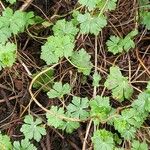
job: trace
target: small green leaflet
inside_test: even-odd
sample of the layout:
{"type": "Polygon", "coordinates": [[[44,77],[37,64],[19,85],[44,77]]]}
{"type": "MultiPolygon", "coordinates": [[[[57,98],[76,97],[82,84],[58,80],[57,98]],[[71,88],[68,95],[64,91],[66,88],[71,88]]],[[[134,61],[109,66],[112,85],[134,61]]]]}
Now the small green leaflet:
{"type": "Polygon", "coordinates": [[[148,150],[148,145],[144,142],[140,143],[139,141],[135,140],[132,142],[132,145],[131,150],[148,150]]]}
{"type": "Polygon", "coordinates": [[[42,135],[46,135],[46,131],[44,127],[41,126],[42,122],[41,120],[37,118],[34,122],[33,116],[29,115],[27,115],[26,117],[25,115],[24,124],[22,126],[20,131],[23,132],[24,135],[26,139],[35,139],[38,143],[42,137],[42,135]]]}
{"type": "Polygon", "coordinates": [[[61,117],[69,117],[69,118],[73,116],[69,114],[71,113],[68,111],[65,113],[63,108],[60,107],[59,109],[57,106],[52,106],[50,110],[53,113],[48,113],[47,111],[46,115],[47,121],[49,126],[54,126],[52,127],[58,128],[62,130],[64,130],[68,133],[71,133],[81,125],[77,122],[70,121],[61,119],[61,117]]]}
{"type": "Polygon", "coordinates": [[[133,88],[131,86],[128,81],[128,78],[123,76],[122,75],[121,71],[120,71],[119,67],[115,66],[113,67],[111,67],[110,70],[110,74],[109,74],[105,83],[104,86],[110,90],[112,90],[112,94],[113,98],[122,102],[123,101],[126,99],[129,99],[131,96],[133,92],[133,88]]]}
{"type": "Polygon", "coordinates": [[[100,123],[102,121],[106,119],[107,119],[108,116],[111,110],[111,107],[109,102],[109,98],[107,97],[102,97],[98,95],[97,94],[96,98],[90,101],[90,108],[91,106],[90,116],[91,116],[93,120],[96,125],[100,123]]]}
{"type": "Polygon", "coordinates": [[[136,130],[134,127],[129,127],[131,128],[128,128],[125,132],[121,133],[121,135],[124,139],[129,141],[130,140],[134,139],[135,138],[136,130]]]}
{"type": "Polygon", "coordinates": [[[101,11],[103,8],[103,11],[108,11],[109,9],[109,11],[117,9],[116,8],[116,6],[117,0],[109,0],[105,1],[103,0],[99,0],[99,4],[98,2],[97,6],[101,11]]]}
{"type": "Polygon", "coordinates": [[[19,33],[24,31],[27,26],[34,23],[34,16],[33,12],[28,12],[30,13],[23,12],[18,10],[18,11],[13,12],[13,10],[9,8],[7,8],[2,12],[2,16],[0,16],[0,35],[1,33],[0,43],[4,43],[6,42],[8,38],[10,38],[12,34],[16,34],[15,35],[19,33]]]}
{"type": "Polygon", "coordinates": [[[111,132],[104,130],[106,129],[103,129],[95,131],[93,137],[92,136],[92,141],[94,145],[94,150],[113,150],[115,146],[115,144],[113,138],[113,134],[111,132]]]}
{"type": "MultiPolygon", "coordinates": [[[[37,79],[34,83],[33,86],[33,88],[39,89],[42,88],[42,90],[48,92],[49,90],[52,86],[53,80],[54,70],[50,69],[52,70],[50,70],[43,74],[39,77],[37,79]]],[[[34,78],[39,72],[38,72],[34,74],[33,75],[34,78]]]]}
{"type": "Polygon", "coordinates": [[[147,113],[143,113],[140,111],[139,111],[133,107],[134,108],[130,108],[129,110],[129,108],[122,111],[121,114],[121,115],[128,123],[136,128],[140,128],[142,124],[143,124],[145,119],[146,119],[148,114],[147,113]]]}
{"type": "Polygon", "coordinates": [[[88,7],[88,8],[90,11],[94,9],[95,8],[97,3],[102,0],[79,0],[78,2],[82,5],[88,7]]]}
{"type": "Polygon", "coordinates": [[[130,129],[130,126],[126,120],[125,121],[125,117],[124,119],[121,115],[118,115],[118,116],[114,118],[114,125],[115,129],[119,131],[120,133],[124,133],[129,127],[130,129]]]}
{"type": "Polygon", "coordinates": [[[79,0],[79,3],[82,5],[87,7],[89,11],[91,11],[97,8],[104,11],[108,11],[109,9],[109,11],[117,9],[116,8],[116,4],[117,0],[106,0],[108,1],[100,0],[79,0]]]}
{"type": "Polygon", "coordinates": [[[98,87],[99,87],[99,82],[101,79],[100,73],[99,75],[96,71],[93,75],[93,84],[91,85],[98,87]]]}
{"type": "Polygon", "coordinates": [[[1,131],[0,133],[0,148],[4,150],[11,150],[12,148],[12,146],[9,136],[5,135],[2,135],[1,131]]]}
{"type": "Polygon", "coordinates": [[[62,126],[64,123],[64,122],[61,118],[60,120],[60,116],[65,116],[64,111],[64,109],[63,108],[59,108],[56,106],[52,106],[50,110],[52,113],[47,112],[46,114],[47,122],[49,126],[54,126],[55,128],[62,127],[62,126]]]}
{"type": "Polygon", "coordinates": [[[120,44],[122,40],[120,37],[116,36],[110,36],[110,39],[106,42],[107,48],[108,46],[108,51],[112,52],[114,55],[118,53],[121,53],[123,50],[123,46],[120,44]]]}
{"type": "Polygon", "coordinates": [[[80,127],[80,124],[78,122],[68,121],[64,121],[62,125],[63,126],[61,126],[58,128],[64,130],[68,133],[71,133],[76,129],[80,127]]]}
{"type": "Polygon", "coordinates": [[[126,118],[122,117],[124,116],[118,115],[119,116],[115,118],[114,121],[114,126],[117,131],[118,129],[118,131],[124,139],[129,140],[133,139],[135,135],[136,129],[136,128],[132,126],[127,122],[126,118]]]}
{"type": "Polygon", "coordinates": [[[13,150],[37,150],[37,149],[34,145],[30,143],[28,139],[25,139],[21,140],[21,142],[17,141],[16,140],[13,144],[13,150]]]}
{"type": "Polygon", "coordinates": [[[16,59],[16,54],[17,46],[14,44],[9,42],[5,44],[0,44],[0,70],[3,68],[7,67],[11,67],[14,63],[16,59]]]}
{"type": "Polygon", "coordinates": [[[146,112],[150,112],[150,93],[146,91],[144,92],[143,92],[138,95],[138,99],[133,102],[132,105],[133,107],[137,109],[137,111],[144,113],[146,112]]]}
{"type": "Polygon", "coordinates": [[[87,119],[89,116],[89,111],[88,113],[87,109],[89,106],[89,102],[88,98],[82,98],[74,96],[72,102],[67,106],[67,110],[69,113],[71,117],[81,119],[87,119]]]}
{"type": "Polygon", "coordinates": [[[78,29],[79,28],[77,28],[73,25],[72,21],[69,22],[64,19],[60,20],[59,19],[53,27],[53,31],[55,36],[66,36],[66,35],[70,37],[71,40],[72,38],[72,42],[74,40],[76,33],[77,35],[78,29]]]}
{"type": "Polygon", "coordinates": [[[128,52],[130,48],[134,48],[135,46],[135,44],[133,40],[132,40],[138,33],[138,31],[136,30],[131,31],[130,33],[127,33],[129,34],[125,36],[125,38],[120,42],[122,42],[121,45],[123,45],[124,50],[127,52],[128,52]]]}
{"type": "Polygon", "coordinates": [[[75,10],[74,9],[72,15],[73,19],[72,17],[71,21],[74,26],[77,26],[79,23],[77,19],[77,16],[81,13],[79,11],[75,10]]]}
{"type": "MultiPolygon", "coordinates": [[[[58,128],[64,130],[68,133],[71,133],[75,130],[80,127],[80,126],[79,122],[70,121],[66,120],[68,121],[65,120],[61,126],[58,128]]],[[[65,114],[67,118],[68,117],[71,118],[72,116],[68,110],[65,114]]]]}
{"type": "MultiPolygon", "coordinates": [[[[116,144],[117,144],[121,145],[122,141],[122,140],[118,134],[119,133],[113,133],[113,138],[116,144]]],[[[115,148],[115,150],[116,150],[116,149],[115,148]]]]}
{"type": "Polygon", "coordinates": [[[65,94],[69,94],[71,90],[71,88],[69,84],[67,83],[63,85],[62,84],[61,82],[55,82],[52,89],[47,93],[48,97],[51,98],[57,98],[55,97],[62,98],[65,94]]]}
{"type": "Polygon", "coordinates": [[[141,24],[145,26],[146,28],[146,29],[150,30],[150,20],[149,22],[150,18],[150,12],[146,11],[142,11],[140,14],[141,20],[141,24]]]}
{"type": "Polygon", "coordinates": [[[45,44],[42,46],[41,59],[43,59],[47,64],[48,65],[55,63],[57,63],[58,62],[60,58],[65,57],[67,58],[72,55],[72,54],[74,47],[74,43],[73,43],[71,38],[68,36],[50,36],[45,44]]]}
{"type": "Polygon", "coordinates": [[[121,38],[117,36],[110,36],[110,40],[107,41],[106,44],[108,48],[108,51],[112,52],[114,55],[120,53],[122,53],[124,49],[127,53],[131,48],[134,48],[135,46],[135,44],[133,40],[131,39],[134,38],[138,33],[138,31],[136,30],[131,31],[127,36],[124,37],[126,38],[121,38]]]}
{"type": "Polygon", "coordinates": [[[14,4],[16,1],[17,0],[5,0],[11,4],[14,4]]]}
{"type": "Polygon", "coordinates": [[[89,75],[91,71],[92,67],[92,63],[90,61],[91,56],[83,49],[82,49],[78,51],[75,51],[71,57],[69,58],[71,58],[71,62],[77,67],[79,72],[81,72],[85,75],[89,75]]]}
{"type": "Polygon", "coordinates": [[[79,21],[80,25],[80,33],[83,34],[87,34],[92,33],[90,34],[98,35],[99,33],[102,29],[103,28],[107,25],[107,20],[105,16],[103,15],[97,16],[93,16],[89,13],[84,13],[86,14],[78,14],[77,20],[79,21]]]}

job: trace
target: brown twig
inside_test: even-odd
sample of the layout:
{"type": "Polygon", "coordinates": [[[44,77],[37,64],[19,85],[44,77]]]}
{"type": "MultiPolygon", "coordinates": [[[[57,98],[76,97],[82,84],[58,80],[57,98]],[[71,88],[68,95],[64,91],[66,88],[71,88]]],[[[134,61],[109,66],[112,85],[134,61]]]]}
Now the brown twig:
{"type": "Polygon", "coordinates": [[[140,57],[139,56],[139,52],[137,47],[136,49],[136,53],[137,59],[140,63],[143,68],[145,69],[149,76],[150,76],[150,72],[144,64],[140,57]]]}
{"type": "Polygon", "coordinates": [[[23,11],[27,9],[33,1],[34,0],[26,0],[23,5],[18,9],[21,11],[23,11]]]}

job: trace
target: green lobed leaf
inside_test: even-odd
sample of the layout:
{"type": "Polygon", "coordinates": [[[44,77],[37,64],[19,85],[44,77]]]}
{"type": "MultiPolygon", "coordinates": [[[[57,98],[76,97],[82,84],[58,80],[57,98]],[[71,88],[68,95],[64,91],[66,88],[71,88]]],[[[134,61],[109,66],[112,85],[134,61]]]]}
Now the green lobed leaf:
{"type": "Polygon", "coordinates": [[[92,85],[98,87],[99,87],[99,82],[101,79],[100,73],[99,75],[97,72],[93,74],[93,81],[92,85]]]}
{"type": "Polygon", "coordinates": [[[132,48],[136,47],[135,46],[135,44],[133,40],[131,39],[134,38],[138,33],[138,31],[136,30],[131,31],[127,36],[124,37],[126,38],[121,38],[117,36],[110,36],[110,38],[106,43],[108,50],[109,51],[113,53],[114,55],[120,53],[124,52],[123,51],[123,50],[127,52],[132,48]]]}
{"type": "Polygon", "coordinates": [[[21,142],[17,141],[14,141],[13,146],[13,150],[37,150],[37,149],[34,145],[30,143],[28,139],[25,139],[21,140],[21,142]]]}
{"type": "Polygon", "coordinates": [[[109,11],[117,9],[116,8],[116,6],[117,0],[109,0],[105,1],[103,0],[99,0],[99,4],[98,2],[97,6],[101,11],[103,8],[103,11],[108,11],[109,9],[109,11]]]}
{"type": "Polygon", "coordinates": [[[66,35],[70,37],[71,40],[72,38],[72,42],[75,38],[75,34],[76,35],[78,31],[78,27],[77,29],[73,24],[72,21],[69,21],[69,22],[64,19],[60,20],[59,19],[53,27],[53,31],[55,36],[66,36],[66,35]]]}
{"type": "Polygon", "coordinates": [[[59,117],[61,116],[65,116],[64,111],[64,109],[63,108],[59,108],[56,106],[52,106],[50,110],[52,113],[47,112],[46,114],[47,122],[49,126],[54,126],[56,128],[62,127],[64,123],[64,121],[59,117]]]}
{"type": "Polygon", "coordinates": [[[94,150],[113,150],[115,146],[114,144],[113,135],[111,132],[104,130],[106,129],[103,129],[95,131],[93,137],[92,136],[92,141],[94,145],[94,150]]]}
{"type": "Polygon", "coordinates": [[[48,65],[55,63],[58,63],[59,59],[61,59],[63,57],[68,57],[72,55],[74,47],[74,43],[73,43],[71,38],[70,37],[66,35],[67,36],[51,36],[48,38],[46,43],[42,46],[41,59],[43,59],[47,64],[48,65]]]}
{"type": "Polygon", "coordinates": [[[0,69],[7,67],[11,67],[14,63],[16,59],[16,54],[17,46],[14,44],[9,42],[5,44],[0,44],[0,69]]]}
{"type": "MultiPolygon", "coordinates": [[[[71,133],[75,130],[80,127],[80,126],[79,122],[72,121],[68,121],[68,119],[66,122],[66,119],[63,123],[63,125],[62,123],[60,127],[59,125],[59,129],[65,130],[67,133],[71,133]]],[[[68,117],[71,118],[72,116],[68,110],[65,114],[67,118],[68,117]]]]}
{"type": "Polygon", "coordinates": [[[107,25],[107,20],[105,16],[104,15],[94,16],[93,17],[90,13],[86,13],[84,14],[78,14],[77,20],[79,21],[80,25],[80,33],[83,34],[87,34],[92,33],[90,34],[98,35],[101,30],[107,25]]]}
{"type": "Polygon", "coordinates": [[[149,112],[150,112],[150,93],[146,91],[144,92],[143,92],[138,95],[138,99],[136,100],[132,103],[132,107],[136,108],[137,110],[138,111],[142,113],[149,112]]]}
{"type": "Polygon", "coordinates": [[[129,99],[131,96],[133,92],[133,89],[129,83],[127,77],[122,76],[122,74],[119,68],[120,67],[115,66],[110,68],[110,73],[107,78],[106,82],[104,84],[105,87],[112,91],[113,98],[122,102],[123,101],[126,99],[129,99]]]}
{"type": "Polygon", "coordinates": [[[88,113],[87,109],[89,106],[89,102],[88,98],[82,98],[74,96],[72,101],[67,107],[67,111],[69,112],[70,116],[75,118],[82,119],[87,119],[89,116],[89,111],[88,113]]]}
{"type": "Polygon", "coordinates": [[[69,94],[71,90],[71,88],[69,84],[67,83],[63,85],[62,84],[61,82],[55,82],[52,89],[47,93],[48,97],[51,98],[57,98],[55,97],[62,98],[65,94],[69,94]]]}
{"type": "Polygon", "coordinates": [[[129,140],[133,139],[135,136],[136,128],[130,125],[128,122],[123,116],[119,115],[117,116],[119,117],[115,117],[114,120],[114,126],[117,131],[118,129],[118,131],[124,139],[129,140]]]}
{"type": "Polygon", "coordinates": [[[140,112],[136,109],[133,107],[134,108],[129,108],[122,111],[121,114],[122,116],[128,123],[136,128],[140,128],[147,116],[147,113],[142,113],[140,110],[140,112]]]}
{"type": "Polygon", "coordinates": [[[141,24],[145,26],[146,28],[146,29],[150,30],[150,21],[149,23],[150,17],[150,12],[146,11],[142,11],[140,14],[141,20],[141,24]]]}
{"type": "Polygon", "coordinates": [[[100,0],[79,0],[78,2],[82,5],[88,7],[88,8],[90,11],[94,9],[99,1],[102,1],[100,0]]]}
{"type": "Polygon", "coordinates": [[[110,40],[107,41],[106,44],[108,48],[108,51],[112,52],[114,55],[118,53],[121,53],[123,51],[123,47],[124,46],[120,45],[122,39],[117,36],[110,36],[110,40]]]}
{"type": "Polygon", "coordinates": [[[3,135],[0,131],[0,149],[5,150],[11,150],[12,149],[12,145],[10,139],[10,137],[6,135],[3,135]]]}
{"type": "Polygon", "coordinates": [[[90,110],[90,115],[92,118],[95,124],[99,124],[101,121],[106,120],[108,116],[111,111],[111,107],[109,102],[109,98],[107,97],[102,97],[98,95],[97,94],[96,98],[91,100],[90,102],[91,112],[90,110]]]}
{"type": "Polygon", "coordinates": [[[34,122],[34,120],[33,116],[29,115],[27,115],[26,117],[25,115],[24,124],[22,126],[20,131],[23,132],[23,133],[25,137],[25,139],[35,139],[38,143],[44,134],[45,135],[46,135],[46,131],[44,127],[41,126],[42,122],[41,120],[37,118],[34,122]]]}
{"type": "Polygon", "coordinates": [[[58,128],[64,130],[68,133],[71,133],[75,130],[80,127],[80,124],[78,122],[70,121],[64,121],[63,124],[58,128]]]}
{"type": "Polygon", "coordinates": [[[73,52],[73,55],[69,58],[71,58],[71,62],[77,67],[79,72],[81,72],[85,75],[89,75],[91,71],[92,67],[92,64],[90,60],[91,56],[83,49],[81,49],[81,50],[73,52]]]}
{"type": "Polygon", "coordinates": [[[121,45],[123,45],[123,49],[127,52],[130,51],[128,50],[135,47],[135,44],[133,40],[131,39],[134,38],[138,33],[138,31],[136,30],[131,31],[126,37],[125,35],[125,38],[121,41],[121,45]]]}
{"type": "Polygon", "coordinates": [[[80,13],[79,11],[75,10],[74,9],[72,15],[73,19],[72,17],[71,21],[74,26],[77,26],[79,23],[77,19],[77,18],[80,13]]]}
{"type": "Polygon", "coordinates": [[[144,142],[140,143],[139,141],[135,140],[132,142],[132,145],[131,150],[148,150],[148,145],[144,142]]]}

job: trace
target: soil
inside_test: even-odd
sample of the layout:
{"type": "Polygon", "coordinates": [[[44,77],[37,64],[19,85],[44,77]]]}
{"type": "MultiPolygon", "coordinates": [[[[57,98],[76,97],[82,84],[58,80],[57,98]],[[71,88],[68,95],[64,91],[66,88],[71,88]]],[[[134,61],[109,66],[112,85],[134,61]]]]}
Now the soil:
{"type": "MultiPolygon", "coordinates": [[[[30,105],[31,97],[28,90],[32,79],[23,65],[23,62],[32,74],[42,70],[42,69],[46,64],[40,58],[41,47],[46,41],[42,38],[47,38],[51,32],[48,28],[43,28],[37,25],[37,26],[29,28],[29,32],[33,35],[36,33],[37,38],[30,36],[27,32],[19,35],[17,38],[18,46],[18,56],[17,61],[12,68],[6,68],[1,71],[0,76],[0,130],[10,136],[12,139],[17,140],[22,138],[22,134],[19,129],[23,122],[23,117],[30,111],[31,114],[35,116],[39,116],[45,120],[44,115],[45,112],[33,102],[30,105]]],[[[118,65],[122,70],[123,75],[132,77],[130,79],[135,91],[132,99],[136,98],[140,91],[145,90],[146,82],[150,79],[150,75],[148,71],[150,67],[150,49],[149,45],[150,41],[150,33],[141,26],[138,27],[140,32],[135,40],[136,44],[136,48],[127,53],[117,56],[113,55],[106,50],[106,42],[111,34],[124,37],[129,32],[133,30],[136,25],[135,16],[138,5],[136,1],[126,0],[118,0],[117,8],[115,11],[107,13],[108,19],[108,24],[107,26],[98,37],[98,67],[104,82],[107,76],[106,75],[109,71],[109,67],[113,64],[118,65]],[[143,65],[144,65],[147,69],[146,71],[143,65]]],[[[88,122],[84,122],[77,131],[70,135],[50,127],[47,128],[47,135],[39,142],[37,146],[39,150],[81,150],[88,122]]],[[[63,59],[61,63],[56,67],[55,74],[55,81],[74,82],[74,87],[72,93],[75,95],[83,97],[86,96],[91,98],[93,94],[92,79],[93,70],[90,76],[86,79],[86,83],[84,83],[84,78],[82,74],[77,74],[76,69],[63,59]]],[[[48,19],[54,22],[59,18],[53,14],[60,15],[66,15],[65,18],[70,20],[70,16],[68,13],[76,7],[77,0],[71,0],[34,0],[27,9],[27,11],[34,11],[36,15],[38,15],[43,18],[48,19]]],[[[78,48],[83,46],[92,57],[91,59],[94,64],[94,53],[93,49],[94,41],[94,36],[86,36],[85,38],[79,37],[76,44],[78,48]]],[[[43,106],[47,108],[54,104],[57,105],[58,101],[52,102],[49,100],[45,92],[41,90],[33,89],[33,93],[37,93],[37,99],[43,106]]],[[[114,108],[127,106],[131,102],[125,102],[121,103],[117,102],[111,98],[111,103],[114,108]]],[[[19,0],[13,7],[14,10],[19,8],[23,4],[19,0]]],[[[149,138],[148,133],[148,129],[146,129],[140,133],[145,135],[143,136],[149,138]]],[[[101,94],[104,89],[103,85],[101,85],[97,94],[101,94]]],[[[87,140],[87,147],[91,147],[90,137],[87,140]]],[[[105,90],[105,96],[110,96],[110,91],[105,90]]],[[[89,131],[89,136],[92,135],[93,127],[89,131]]],[[[114,131],[113,127],[106,125],[106,127],[114,131]]],[[[149,119],[145,122],[150,125],[149,119]]],[[[9,4],[5,3],[6,7],[9,4]]],[[[69,101],[69,99],[65,98],[69,101]]]]}

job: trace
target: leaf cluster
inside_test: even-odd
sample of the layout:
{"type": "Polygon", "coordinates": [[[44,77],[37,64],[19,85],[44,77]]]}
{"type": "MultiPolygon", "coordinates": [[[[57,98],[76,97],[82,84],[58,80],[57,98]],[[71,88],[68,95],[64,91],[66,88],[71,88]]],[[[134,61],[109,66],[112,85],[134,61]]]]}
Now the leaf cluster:
{"type": "Polygon", "coordinates": [[[89,106],[89,100],[87,98],[83,98],[77,97],[74,96],[71,102],[68,106],[67,105],[65,110],[63,107],[52,106],[50,109],[50,112],[47,112],[46,115],[48,123],[48,125],[52,126],[56,128],[64,130],[69,133],[71,133],[76,129],[78,128],[80,124],[77,122],[76,121],[64,120],[64,117],[71,118],[79,119],[84,120],[88,118],[89,116],[89,112],[87,111],[89,106]]]}
{"type": "Polygon", "coordinates": [[[109,52],[112,52],[115,56],[115,54],[122,53],[124,51],[128,52],[130,49],[135,47],[135,43],[134,43],[133,39],[138,33],[138,31],[137,30],[133,30],[135,31],[131,31],[127,36],[126,34],[125,38],[121,38],[117,36],[110,36],[110,38],[106,43],[107,47],[109,52]]]}
{"type": "Polygon", "coordinates": [[[131,108],[126,109],[121,112],[121,115],[117,115],[119,116],[114,119],[114,125],[115,129],[119,131],[124,139],[129,140],[130,140],[134,139],[137,129],[139,129],[144,122],[148,116],[148,114],[150,111],[149,98],[150,100],[150,93],[149,93],[146,91],[145,91],[140,94],[139,95],[137,99],[132,103],[131,108]]]}
{"type": "Polygon", "coordinates": [[[24,31],[27,26],[33,24],[34,22],[34,16],[33,12],[23,12],[18,10],[14,12],[13,11],[12,9],[8,8],[7,8],[2,12],[2,16],[0,16],[0,43],[4,43],[7,42],[8,38],[9,38],[13,35],[17,35],[19,33],[24,31]]]}
{"type": "Polygon", "coordinates": [[[62,86],[62,82],[55,82],[52,88],[47,94],[49,98],[62,98],[65,94],[69,94],[71,90],[71,88],[69,84],[67,83],[63,85],[62,86]]]}
{"type": "Polygon", "coordinates": [[[90,111],[90,116],[92,117],[92,121],[93,120],[95,125],[97,125],[101,122],[102,122],[108,118],[109,114],[110,114],[112,109],[110,105],[109,98],[107,97],[102,97],[97,95],[95,98],[90,101],[90,106],[91,110],[90,111]]]}
{"type": "Polygon", "coordinates": [[[30,140],[34,139],[35,140],[38,142],[40,141],[43,135],[46,135],[46,131],[44,127],[41,126],[42,122],[41,119],[37,118],[34,122],[34,120],[33,116],[29,115],[26,115],[24,121],[24,123],[21,128],[20,131],[23,132],[25,138],[20,141],[14,141],[12,145],[12,143],[9,137],[10,136],[4,135],[1,133],[0,134],[0,148],[6,150],[13,150],[11,149],[16,150],[37,150],[37,148],[32,144],[31,144],[30,140]]]}
{"type": "MultiPolygon", "coordinates": [[[[7,67],[11,67],[14,63],[16,59],[17,47],[14,43],[8,42],[8,40],[12,35],[16,35],[19,33],[23,32],[27,26],[33,24],[34,22],[34,16],[33,12],[23,12],[18,10],[14,12],[13,11],[12,9],[8,8],[6,8],[3,12],[2,10],[2,14],[0,17],[0,70],[3,68],[7,67]]],[[[12,4],[17,1],[14,0],[6,0],[12,4]]]]}
{"type": "Polygon", "coordinates": [[[78,28],[74,25],[73,21],[67,21],[64,19],[56,22],[56,23],[52,28],[54,35],[49,37],[47,40],[47,42],[42,46],[41,59],[42,59],[49,65],[55,63],[57,63],[60,59],[64,57],[68,59],[67,60],[77,68],[78,68],[78,71],[83,73],[85,75],[89,75],[92,67],[92,63],[90,61],[90,55],[83,49],[82,49],[78,51],[73,51],[73,50],[75,46],[75,37],[78,32],[78,28]]]}

